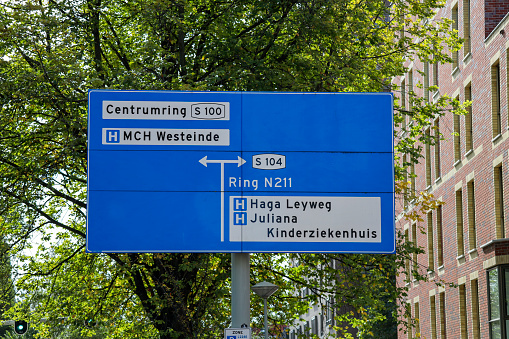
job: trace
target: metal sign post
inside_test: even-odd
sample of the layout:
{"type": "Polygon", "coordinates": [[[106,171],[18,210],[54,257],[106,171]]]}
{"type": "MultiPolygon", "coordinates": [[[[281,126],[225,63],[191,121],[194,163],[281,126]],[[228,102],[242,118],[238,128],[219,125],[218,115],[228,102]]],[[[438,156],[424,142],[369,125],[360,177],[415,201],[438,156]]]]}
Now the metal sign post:
{"type": "Polygon", "coordinates": [[[232,286],[231,305],[232,327],[237,328],[246,327],[250,327],[250,261],[250,253],[232,253],[231,258],[231,270],[232,286]]]}
{"type": "MultiPolygon", "coordinates": [[[[306,252],[395,253],[394,194],[393,99],[391,93],[309,93],[132,91],[91,90],[89,96],[87,216],[87,252],[155,253],[174,252],[232,253],[232,327],[250,326],[250,295],[249,252],[306,252]]],[[[228,339],[249,338],[243,333],[232,333],[228,339]]]]}

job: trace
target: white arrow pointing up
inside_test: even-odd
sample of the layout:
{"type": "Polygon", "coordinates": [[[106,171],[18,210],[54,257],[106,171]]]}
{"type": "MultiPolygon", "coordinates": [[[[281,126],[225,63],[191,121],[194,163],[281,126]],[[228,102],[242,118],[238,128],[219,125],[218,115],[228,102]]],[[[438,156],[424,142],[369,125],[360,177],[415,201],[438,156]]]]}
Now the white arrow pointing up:
{"type": "Polygon", "coordinates": [[[224,188],[225,181],[224,178],[224,169],[225,163],[236,163],[239,167],[243,165],[246,161],[239,156],[237,160],[208,160],[206,156],[199,160],[200,163],[206,167],[210,163],[219,163],[221,168],[221,242],[225,241],[224,240],[224,193],[225,195],[224,188]]]}
{"type": "Polygon", "coordinates": [[[206,167],[207,167],[208,163],[223,163],[221,164],[228,163],[234,163],[238,164],[238,167],[242,166],[242,165],[247,162],[239,156],[237,160],[209,160],[208,161],[207,156],[206,156],[199,160],[200,163],[206,167]]]}

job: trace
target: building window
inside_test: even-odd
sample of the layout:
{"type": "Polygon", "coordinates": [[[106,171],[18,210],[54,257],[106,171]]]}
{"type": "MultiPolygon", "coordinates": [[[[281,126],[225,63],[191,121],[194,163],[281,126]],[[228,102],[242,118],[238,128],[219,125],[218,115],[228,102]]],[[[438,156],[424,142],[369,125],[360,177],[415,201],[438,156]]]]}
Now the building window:
{"type": "Polygon", "coordinates": [[[431,186],[431,148],[430,144],[431,140],[430,131],[429,129],[425,131],[426,135],[425,156],[425,165],[426,185],[427,187],[431,186]]]}
{"type": "Polygon", "coordinates": [[[411,318],[411,305],[409,301],[407,304],[407,310],[406,310],[408,315],[407,324],[408,322],[407,331],[407,338],[409,339],[413,339],[412,332],[412,328],[411,323],[412,325],[411,318]]]}
{"type": "MultiPolygon", "coordinates": [[[[470,106],[466,108],[467,112],[465,116],[465,142],[466,150],[467,152],[473,150],[473,137],[472,110],[472,105],[470,105],[470,106]]],[[[469,85],[465,87],[465,101],[470,101],[472,100],[471,89],[471,84],[469,84],[469,85]]]]}
{"type": "Polygon", "coordinates": [[[438,62],[434,62],[436,63],[433,63],[433,86],[439,87],[439,66],[438,62]]]}
{"type": "Polygon", "coordinates": [[[437,225],[436,230],[437,228],[437,256],[438,266],[440,267],[444,265],[443,256],[443,238],[442,217],[442,207],[440,204],[437,209],[436,221],[437,225]]]}
{"type": "MultiPolygon", "coordinates": [[[[407,282],[410,282],[411,278],[410,265],[410,261],[411,260],[407,259],[405,261],[405,267],[407,279],[407,282]]],[[[408,243],[409,241],[409,231],[408,227],[405,231],[405,242],[408,243]]]]}
{"type": "Polygon", "coordinates": [[[460,116],[457,114],[453,113],[453,117],[454,141],[454,157],[455,163],[461,160],[461,137],[460,120],[460,116]]]}
{"type": "Polygon", "coordinates": [[[415,165],[412,161],[412,163],[410,166],[410,170],[411,176],[410,180],[411,184],[410,186],[411,190],[411,194],[412,200],[416,195],[416,182],[415,169],[415,165]]]}
{"type": "Polygon", "coordinates": [[[467,315],[466,300],[466,286],[465,284],[461,284],[460,286],[459,284],[459,295],[460,317],[460,329],[461,339],[468,339],[467,315]]]}
{"type": "Polygon", "coordinates": [[[492,124],[493,138],[501,134],[501,123],[500,100],[500,68],[498,62],[491,67],[491,79],[492,101],[492,124]]]}
{"type": "Polygon", "coordinates": [[[429,64],[428,62],[424,62],[424,67],[423,71],[424,75],[424,97],[427,103],[429,100],[429,64]]]}
{"type": "Polygon", "coordinates": [[[456,191],[456,217],[457,239],[457,252],[458,256],[464,256],[464,240],[463,233],[464,235],[463,224],[463,210],[462,195],[462,191],[461,189],[456,191]]]}
{"type": "Polygon", "coordinates": [[[478,279],[471,280],[471,301],[472,319],[473,339],[480,339],[480,321],[479,304],[478,285],[478,281],[478,279]]]}
{"type": "Polygon", "coordinates": [[[470,31],[471,33],[470,24],[470,0],[463,0],[463,37],[464,41],[463,43],[464,53],[464,57],[471,53],[471,42],[470,31]]]}
{"type": "Polygon", "coordinates": [[[413,82],[413,69],[410,69],[408,73],[408,84],[409,102],[409,110],[411,113],[413,104],[412,101],[412,95],[414,91],[413,82]]]}
{"type": "Polygon", "coordinates": [[[402,80],[401,85],[401,99],[402,119],[402,130],[404,131],[406,130],[407,122],[407,116],[406,112],[407,108],[406,101],[406,87],[405,80],[402,80]]]}
{"type": "Polygon", "coordinates": [[[320,336],[323,336],[324,332],[324,317],[322,313],[320,316],[320,336]]]}
{"type": "Polygon", "coordinates": [[[415,331],[415,338],[420,337],[420,315],[419,302],[416,302],[414,305],[414,317],[416,322],[415,331]]]}
{"type": "Polygon", "coordinates": [[[403,161],[402,166],[404,169],[404,179],[405,185],[403,191],[403,196],[404,208],[406,209],[408,205],[408,166],[407,168],[408,160],[408,155],[405,154],[403,157],[403,161]]]}
{"type": "Polygon", "coordinates": [[[477,247],[476,236],[476,229],[475,206],[475,197],[474,182],[473,180],[467,183],[467,194],[468,206],[469,240],[469,250],[473,250],[477,247]]]}
{"type": "Polygon", "coordinates": [[[446,330],[446,315],[445,302],[446,304],[445,297],[445,292],[441,292],[440,294],[439,292],[439,302],[440,322],[440,330],[441,338],[444,339],[447,337],[446,330]]]}
{"type": "Polygon", "coordinates": [[[329,297],[329,298],[326,302],[326,325],[329,326],[334,326],[334,301],[333,297],[329,297]]]}
{"type": "MultiPolygon", "coordinates": [[[[458,9],[457,4],[452,10],[452,26],[453,30],[458,31],[458,9]]],[[[453,73],[457,67],[458,69],[458,65],[459,53],[457,50],[452,52],[452,61],[453,59],[452,67],[453,73]]]]}
{"type": "Polygon", "coordinates": [[[434,295],[430,297],[430,312],[431,332],[431,339],[437,339],[436,317],[436,299],[435,295],[434,295]]]}
{"type": "Polygon", "coordinates": [[[428,249],[428,270],[430,271],[434,271],[434,247],[433,238],[434,238],[432,214],[430,211],[428,214],[427,212],[427,227],[428,249]]]}
{"type": "Polygon", "coordinates": [[[318,317],[316,316],[311,319],[311,333],[314,335],[318,335],[318,317]]]}
{"type": "MultiPolygon", "coordinates": [[[[412,224],[412,239],[413,245],[414,247],[418,247],[417,242],[417,226],[414,222],[414,224],[412,224]]],[[[418,257],[417,253],[414,252],[412,255],[413,265],[414,276],[418,275],[417,274],[418,264],[418,257]]]]}
{"type": "Polygon", "coordinates": [[[495,210],[496,238],[498,239],[505,238],[504,215],[503,190],[503,183],[502,166],[494,167],[494,183],[495,205],[495,210]]]}
{"type": "Polygon", "coordinates": [[[489,277],[489,317],[490,337],[495,338],[499,336],[501,332],[500,315],[500,298],[499,293],[498,270],[496,269],[489,271],[488,275],[489,277]]]}
{"type": "Polygon", "coordinates": [[[434,150],[435,170],[435,175],[436,179],[440,178],[441,177],[440,154],[441,154],[440,149],[440,130],[439,119],[437,119],[436,121],[435,119],[435,124],[434,129],[435,127],[434,136],[434,150]]]}
{"type": "Polygon", "coordinates": [[[488,313],[490,336],[491,339],[500,338],[506,338],[509,330],[509,309],[507,305],[509,301],[509,266],[498,266],[487,272],[488,278],[488,313]]]}

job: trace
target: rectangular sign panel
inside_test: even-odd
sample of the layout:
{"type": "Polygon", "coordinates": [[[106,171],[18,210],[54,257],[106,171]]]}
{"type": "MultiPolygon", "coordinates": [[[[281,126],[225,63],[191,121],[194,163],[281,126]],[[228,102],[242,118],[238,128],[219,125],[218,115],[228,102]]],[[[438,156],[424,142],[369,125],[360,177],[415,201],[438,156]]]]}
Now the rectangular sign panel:
{"type": "Polygon", "coordinates": [[[239,241],[274,242],[293,242],[297,241],[316,242],[380,242],[381,224],[380,197],[327,197],[305,196],[230,196],[230,241],[239,241]],[[363,213],[368,210],[372,213],[363,213]]]}
{"type": "Polygon", "coordinates": [[[394,171],[392,99],[391,93],[297,93],[130,91],[90,90],[89,95],[89,132],[87,247],[88,252],[316,252],[393,253],[395,249],[394,204],[394,171]]]}
{"type": "Polygon", "coordinates": [[[104,128],[102,131],[102,144],[137,145],[176,145],[225,146],[229,146],[229,129],[169,129],[147,128],[104,128]]]}
{"type": "Polygon", "coordinates": [[[103,101],[102,114],[103,119],[121,119],[144,120],[204,120],[229,120],[229,102],[182,102],[148,101],[103,101]]]}
{"type": "Polygon", "coordinates": [[[251,339],[251,329],[249,328],[229,328],[224,330],[224,339],[251,339]]]}

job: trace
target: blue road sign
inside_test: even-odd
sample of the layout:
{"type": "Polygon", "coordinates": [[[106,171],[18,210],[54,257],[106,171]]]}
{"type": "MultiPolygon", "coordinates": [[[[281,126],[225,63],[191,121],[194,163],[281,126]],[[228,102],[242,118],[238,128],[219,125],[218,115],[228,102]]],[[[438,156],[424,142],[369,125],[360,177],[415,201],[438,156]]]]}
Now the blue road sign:
{"type": "Polygon", "coordinates": [[[91,90],[89,94],[87,252],[318,252],[393,253],[395,248],[394,206],[393,99],[391,93],[306,93],[123,91],[91,90]]]}

